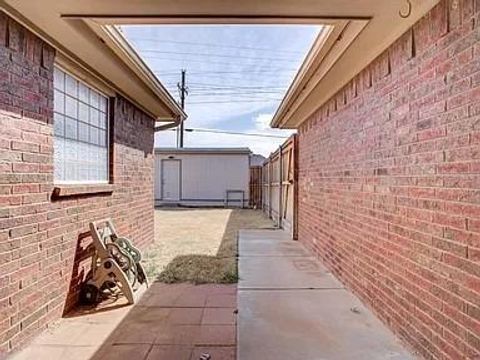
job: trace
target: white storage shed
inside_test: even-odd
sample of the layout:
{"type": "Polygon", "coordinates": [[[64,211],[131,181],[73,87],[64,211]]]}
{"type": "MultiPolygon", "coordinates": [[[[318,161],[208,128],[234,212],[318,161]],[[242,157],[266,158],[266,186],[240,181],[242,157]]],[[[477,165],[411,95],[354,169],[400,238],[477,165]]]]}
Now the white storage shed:
{"type": "Polygon", "coordinates": [[[250,149],[246,148],[155,148],[155,205],[177,204],[187,206],[213,206],[246,207],[249,203],[249,183],[250,149]]]}

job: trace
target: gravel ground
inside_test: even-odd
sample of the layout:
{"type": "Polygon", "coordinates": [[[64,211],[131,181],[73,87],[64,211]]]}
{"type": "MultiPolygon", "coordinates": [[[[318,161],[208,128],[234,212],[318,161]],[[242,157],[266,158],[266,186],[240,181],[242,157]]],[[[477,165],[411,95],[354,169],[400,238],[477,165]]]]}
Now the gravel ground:
{"type": "Polygon", "coordinates": [[[145,252],[145,262],[146,270],[150,278],[169,283],[185,282],[200,283],[234,283],[238,280],[236,259],[237,249],[237,232],[241,229],[256,229],[273,227],[273,223],[260,210],[240,209],[207,209],[163,208],[155,210],[155,242],[145,252]]]}

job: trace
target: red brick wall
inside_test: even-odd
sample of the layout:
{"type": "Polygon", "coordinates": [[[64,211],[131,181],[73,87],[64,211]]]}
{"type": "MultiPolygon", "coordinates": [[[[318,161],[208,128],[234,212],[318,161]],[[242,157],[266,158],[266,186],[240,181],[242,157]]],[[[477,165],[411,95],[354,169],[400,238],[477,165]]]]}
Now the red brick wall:
{"type": "Polygon", "coordinates": [[[480,354],[480,0],[444,0],[300,127],[299,135],[299,239],[312,249],[335,274],[366,303],[402,338],[427,359],[459,359],[480,354]]]}
{"type": "Polygon", "coordinates": [[[0,16],[0,353],[17,348],[40,332],[75,304],[79,286],[89,269],[90,254],[86,249],[89,243],[88,223],[96,218],[112,217],[120,233],[130,237],[142,247],[153,241],[153,159],[154,121],[124,99],[117,97],[114,104],[111,138],[111,172],[114,190],[111,194],[78,196],[59,199],[52,198],[53,182],[53,133],[52,129],[53,73],[54,50],[28,31],[4,15],[0,16]]]}

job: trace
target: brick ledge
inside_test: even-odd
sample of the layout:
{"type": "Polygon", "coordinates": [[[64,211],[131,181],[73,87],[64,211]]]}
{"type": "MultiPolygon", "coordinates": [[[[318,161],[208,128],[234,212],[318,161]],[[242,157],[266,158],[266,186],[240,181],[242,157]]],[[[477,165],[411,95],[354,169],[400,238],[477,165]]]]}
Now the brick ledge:
{"type": "Polygon", "coordinates": [[[89,195],[100,194],[112,193],[114,190],[114,184],[80,184],[78,185],[56,185],[53,190],[52,197],[57,198],[75,196],[89,195]]]}

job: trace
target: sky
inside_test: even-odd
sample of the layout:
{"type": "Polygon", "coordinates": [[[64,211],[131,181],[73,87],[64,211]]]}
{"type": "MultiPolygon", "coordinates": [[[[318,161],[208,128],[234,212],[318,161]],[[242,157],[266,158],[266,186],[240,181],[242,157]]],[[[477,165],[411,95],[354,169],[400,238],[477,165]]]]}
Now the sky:
{"type": "MultiPolygon", "coordinates": [[[[319,26],[295,25],[274,26],[270,25],[213,25],[209,26],[199,25],[151,25],[149,26],[123,26],[122,31],[150,68],[175,98],[179,101],[179,93],[177,85],[181,77],[181,70],[185,68],[188,93],[185,101],[188,118],[184,126],[188,129],[213,129],[234,132],[275,135],[283,138],[259,137],[201,132],[185,132],[184,147],[248,147],[254,152],[267,156],[277,148],[293,132],[289,130],[270,129],[269,124],[279,104],[320,30],[319,26]]],[[[155,147],[176,147],[176,131],[164,131],[156,134],[155,147]]]]}

